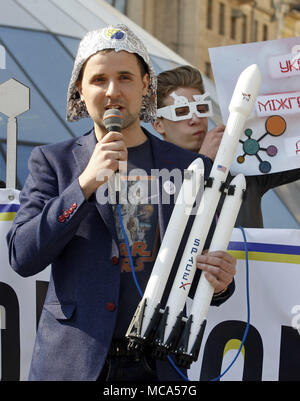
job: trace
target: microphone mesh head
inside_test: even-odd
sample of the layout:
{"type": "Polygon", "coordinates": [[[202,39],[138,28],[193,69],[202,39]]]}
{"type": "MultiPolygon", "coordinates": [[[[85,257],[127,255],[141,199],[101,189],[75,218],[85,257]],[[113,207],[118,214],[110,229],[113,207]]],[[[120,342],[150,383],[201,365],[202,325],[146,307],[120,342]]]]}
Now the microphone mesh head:
{"type": "Polygon", "coordinates": [[[121,113],[119,109],[109,109],[105,111],[103,118],[103,122],[107,132],[113,131],[117,131],[120,132],[122,127],[123,119],[122,113],[121,113]]]}

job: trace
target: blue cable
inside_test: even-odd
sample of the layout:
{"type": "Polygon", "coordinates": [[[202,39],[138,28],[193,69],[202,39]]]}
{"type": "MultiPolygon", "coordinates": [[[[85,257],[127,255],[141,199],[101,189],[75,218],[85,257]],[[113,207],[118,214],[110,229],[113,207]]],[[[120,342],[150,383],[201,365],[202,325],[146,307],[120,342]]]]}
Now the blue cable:
{"type": "Polygon", "coordinates": [[[217,381],[226,374],[226,373],[232,366],[235,362],[239,355],[245,342],[248,332],[250,325],[250,304],[249,283],[249,272],[248,255],[247,242],[245,233],[244,228],[240,226],[241,227],[238,227],[242,232],[243,237],[244,241],[245,257],[246,263],[246,287],[247,309],[247,322],[244,334],[239,348],[233,360],[225,370],[217,377],[211,380],[212,381],[217,381]]]}
{"type": "MultiPolygon", "coordinates": [[[[248,332],[250,324],[250,306],[249,283],[249,274],[248,255],[247,242],[245,233],[244,228],[240,226],[239,228],[242,232],[243,237],[244,241],[245,254],[246,264],[246,283],[247,305],[247,322],[245,330],[242,341],[235,357],[228,367],[226,368],[224,372],[214,379],[211,379],[211,381],[218,381],[221,377],[225,375],[228,370],[232,367],[239,355],[245,342],[248,332]]],[[[141,297],[143,297],[143,293],[140,287],[135,274],[134,266],[130,249],[122,218],[120,205],[117,203],[117,207],[120,224],[129,257],[131,270],[135,284],[138,290],[141,297]]],[[[169,355],[167,358],[173,367],[177,372],[184,380],[189,381],[189,378],[181,372],[169,355]]]]}

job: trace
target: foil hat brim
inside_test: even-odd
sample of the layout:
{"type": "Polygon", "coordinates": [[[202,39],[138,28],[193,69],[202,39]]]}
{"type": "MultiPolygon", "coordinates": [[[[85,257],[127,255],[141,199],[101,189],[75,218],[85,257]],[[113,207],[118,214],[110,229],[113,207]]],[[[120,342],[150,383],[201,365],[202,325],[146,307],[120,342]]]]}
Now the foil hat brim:
{"type": "Polygon", "coordinates": [[[82,39],[79,45],[68,89],[67,98],[67,112],[66,119],[70,122],[77,121],[85,117],[90,117],[84,102],[81,99],[76,84],[78,80],[80,72],[85,62],[93,55],[102,50],[109,49],[114,49],[116,52],[121,51],[138,54],[144,61],[148,67],[149,77],[149,84],[147,94],[143,97],[140,115],[140,119],[145,122],[153,122],[156,118],[156,112],[157,108],[156,104],[157,84],[157,80],[148,52],[145,46],[142,42],[126,25],[118,24],[118,25],[92,31],[88,32],[82,39]]]}

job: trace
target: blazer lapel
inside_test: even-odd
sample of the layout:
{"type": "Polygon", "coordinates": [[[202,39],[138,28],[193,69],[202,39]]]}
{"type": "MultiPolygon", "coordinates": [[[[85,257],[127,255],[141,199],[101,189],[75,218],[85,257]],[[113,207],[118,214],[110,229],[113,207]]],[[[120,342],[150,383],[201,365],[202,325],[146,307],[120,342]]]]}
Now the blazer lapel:
{"type": "Polygon", "coordinates": [[[92,131],[85,135],[78,138],[74,145],[73,152],[80,173],[85,169],[89,161],[94,149],[97,142],[96,137],[94,133],[94,129],[92,131]]]}
{"type": "MultiPolygon", "coordinates": [[[[94,131],[93,129],[91,132],[83,136],[79,137],[77,141],[73,150],[74,157],[80,172],[79,174],[85,169],[91,157],[97,142],[97,140],[94,131]]],[[[112,206],[108,202],[103,204],[99,203],[96,198],[96,196],[93,196],[90,201],[94,203],[98,210],[104,222],[112,236],[114,240],[118,243],[117,232],[116,233],[115,221],[112,206]]],[[[107,187],[107,183],[103,185],[107,187]]]]}

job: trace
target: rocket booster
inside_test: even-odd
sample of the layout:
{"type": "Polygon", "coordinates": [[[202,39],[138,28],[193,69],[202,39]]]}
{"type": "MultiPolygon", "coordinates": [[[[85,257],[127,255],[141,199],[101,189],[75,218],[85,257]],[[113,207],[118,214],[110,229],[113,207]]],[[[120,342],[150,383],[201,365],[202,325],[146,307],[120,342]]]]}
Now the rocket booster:
{"type": "MultiPolygon", "coordinates": [[[[243,195],[246,189],[246,184],[245,177],[241,174],[239,174],[231,181],[230,186],[233,190],[233,194],[228,193],[225,199],[218,221],[210,246],[209,251],[226,250],[230,239],[231,235],[242,201],[243,195]]],[[[189,338],[188,347],[188,354],[191,354],[193,345],[194,345],[202,324],[206,318],[213,295],[214,289],[210,283],[206,279],[204,274],[202,274],[197,287],[190,312],[190,316],[192,316],[192,321],[189,338]]]]}

